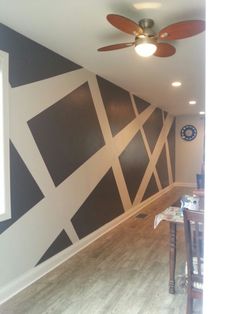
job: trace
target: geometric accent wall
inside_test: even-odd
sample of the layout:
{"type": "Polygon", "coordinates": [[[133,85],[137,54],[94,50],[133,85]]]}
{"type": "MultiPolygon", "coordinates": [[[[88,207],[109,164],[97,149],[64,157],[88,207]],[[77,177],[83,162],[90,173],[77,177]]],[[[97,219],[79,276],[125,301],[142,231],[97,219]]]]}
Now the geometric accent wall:
{"type": "Polygon", "coordinates": [[[10,66],[9,71],[10,85],[10,131],[11,139],[10,150],[12,219],[0,223],[0,247],[5,249],[0,258],[0,269],[4,269],[0,277],[0,288],[67,248],[74,245],[79,241],[123,214],[130,211],[169,185],[169,176],[174,178],[174,118],[160,109],[101,77],[94,74],[38,44],[0,24],[0,48],[9,54],[10,66]],[[17,260],[17,266],[12,262],[17,260]]]}

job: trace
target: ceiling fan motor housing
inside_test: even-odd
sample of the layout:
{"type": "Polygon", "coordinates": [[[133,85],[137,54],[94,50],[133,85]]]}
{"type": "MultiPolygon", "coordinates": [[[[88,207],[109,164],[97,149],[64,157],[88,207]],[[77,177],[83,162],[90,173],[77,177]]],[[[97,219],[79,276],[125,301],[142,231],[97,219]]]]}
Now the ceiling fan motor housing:
{"type": "Polygon", "coordinates": [[[152,19],[144,18],[139,21],[139,25],[143,30],[143,34],[149,36],[153,36],[154,34],[151,28],[154,26],[154,21],[152,19]]]}

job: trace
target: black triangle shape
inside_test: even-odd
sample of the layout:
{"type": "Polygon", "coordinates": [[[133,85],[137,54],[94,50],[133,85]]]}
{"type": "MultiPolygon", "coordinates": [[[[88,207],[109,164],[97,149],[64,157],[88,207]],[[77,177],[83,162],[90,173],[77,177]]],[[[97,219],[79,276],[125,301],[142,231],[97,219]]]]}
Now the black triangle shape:
{"type": "Polygon", "coordinates": [[[36,265],[36,266],[41,263],[45,261],[51,257],[55,255],[61,251],[72,245],[72,243],[67,234],[64,229],[50,246],[41,258],[36,265]]]}
{"type": "Polygon", "coordinates": [[[26,213],[35,205],[44,198],[44,196],[31,174],[12,143],[10,141],[10,178],[11,200],[11,213],[12,217],[8,220],[0,222],[0,234],[13,224],[26,213]]]}
{"type": "Polygon", "coordinates": [[[12,87],[16,87],[22,85],[45,79],[81,68],[78,64],[74,63],[43,46],[35,42],[2,24],[0,24],[0,49],[8,53],[9,53],[9,80],[12,87]]]}
{"type": "Polygon", "coordinates": [[[151,178],[148,185],[142,200],[143,201],[150,197],[158,192],[158,188],[154,175],[152,174],[151,178]]]}
{"type": "Polygon", "coordinates": [[[170,156],[171,166],[172,171],[173,181],[175,181],[175,124],[176,126],[175,120],[174,120],[168,135],[168,143],[170,156]]]}
{"type": "Polygon", "coordinates": [[[162,187],[163,188],[167,187],[169,184],[168,170],[167,165],[167,160],[166,149],[165,144],[164,146],[157,162],[156,167],[157,172],[159,176],[159,177],[162,187]]]}
{"type": "Polygon", "coordinates": [[[115,218],[123,213],[124,211],[118,189],[112,169],[110,169],[100,181],[84,203],[78,210],[71,220],[72,223],[79,238],[82,238],[91,233],[102,226],[115,218]]]}
{"type": "Polygon", "coordinates": [[[140,113],[146,109],[146,108],[151,104],[147,102],[140,98],[135,95],[133,95],[135,102],[138,112],[139,113],[140,113]]]}

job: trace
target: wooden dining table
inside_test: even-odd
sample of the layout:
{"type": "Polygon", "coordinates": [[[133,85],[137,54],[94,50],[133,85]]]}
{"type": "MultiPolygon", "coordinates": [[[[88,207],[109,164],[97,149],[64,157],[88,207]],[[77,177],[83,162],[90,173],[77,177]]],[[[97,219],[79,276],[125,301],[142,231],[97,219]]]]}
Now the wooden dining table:
{"type": "Polygon", "coordinates": [[[171,294],[175,294],[175,279],[176,257],[176,234],[177,224],[183,224],[184,223],[182,211],[180,207],[176,207],[172,206],[166,209],[162,212],[156,215],[154,221],[154,228],[158,228],[157,227],[162,220],[170,222],[169,223],[169,228],[170,232],[169,245],[170,249],[169,250],[169,293],[171,294]]]}

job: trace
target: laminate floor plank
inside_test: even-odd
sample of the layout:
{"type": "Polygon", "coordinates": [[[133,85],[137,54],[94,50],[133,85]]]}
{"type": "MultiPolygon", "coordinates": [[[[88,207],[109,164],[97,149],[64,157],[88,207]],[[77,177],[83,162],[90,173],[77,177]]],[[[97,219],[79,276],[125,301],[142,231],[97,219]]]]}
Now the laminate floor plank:
{"type": "MultiPolygon", "coordinates": [[[[158,213],[174,203],[181,195],[191,191],[187,189],[175,188],[172,192],[165,195],[153,206],[148,210],[141,211],[148,215],[143,218],[132,217],[94,242],[61,265],[15,296],[0,307],[0,313],[5,314],[124,314],[185,314],[186,302],[186,295],[184,289],[178,288],[176,295],[169,295],[168,290],[169,268],[169,223],[163,221],[157,229],[153,229],[154,216],[158,213]]],[[[184,275],[185,259],[183,227],[179,226],[177,232],[177,254],[176,277],[184,275]]]]}

